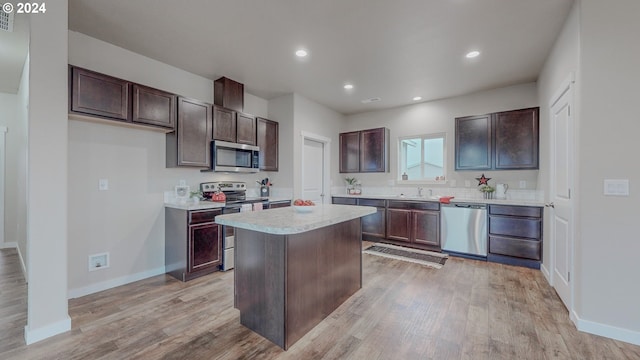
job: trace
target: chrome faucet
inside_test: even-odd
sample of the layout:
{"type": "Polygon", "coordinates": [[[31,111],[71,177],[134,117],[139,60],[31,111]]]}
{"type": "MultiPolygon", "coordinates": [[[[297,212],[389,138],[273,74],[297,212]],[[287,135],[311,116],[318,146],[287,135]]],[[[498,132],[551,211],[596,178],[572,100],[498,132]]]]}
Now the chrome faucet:
{"type": "Polygon", "coordinates": [[[417,188],[418,192],[418,197],[422,197],[424,195],[422,194],[423,188],[421,187],[419,187],[417,188]]]}
{"type": "Polygon", "coordinates": [[[432,189],[428,189],[429,193],[429,196],[432,197],[433,195],[433,190],[432,189]]]}

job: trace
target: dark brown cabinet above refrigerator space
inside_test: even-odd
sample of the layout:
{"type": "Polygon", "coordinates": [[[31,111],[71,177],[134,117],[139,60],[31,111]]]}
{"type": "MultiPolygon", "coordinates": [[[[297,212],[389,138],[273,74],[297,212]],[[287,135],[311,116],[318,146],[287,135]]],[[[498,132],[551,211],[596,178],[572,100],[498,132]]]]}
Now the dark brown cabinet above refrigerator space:
{"type": "Polygon", "coordinates": [[[539,169],[539,107],[474,116],[455,118],[455,170],[514,170],[539,169]]]}
{"type": "Polygon", "coordinates": [[[70,80],[69,113],[74,119],[99,121],[114,124],[123,124],[151,129],[156,129],[168,132],[174,130],[176,122],[176,108],[177,96],[168,92],[137,84],[128,81],[74,66],[69,67],[70,80]]]}
{"type": "Polygon", "coordinates": [[[389,129],[385,128],[376,128],[351,132],[339,133],[339,169],[341,173],[389,172],[389,129]]]}

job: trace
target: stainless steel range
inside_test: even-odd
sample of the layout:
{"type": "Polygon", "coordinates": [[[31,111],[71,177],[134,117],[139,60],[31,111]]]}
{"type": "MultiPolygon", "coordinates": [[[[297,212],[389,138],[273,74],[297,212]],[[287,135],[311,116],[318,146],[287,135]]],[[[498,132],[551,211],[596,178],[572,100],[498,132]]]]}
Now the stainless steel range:
{"type": "MultiPolygon", "coordinates": [[[[260,198],[248,198],[246,195],[246,182],[237,182],[229,181],[227,182],[208,182],[200,184],[200,189],[203,194],[204,201],[211,201],[212,194],[219,189],[225,194],[226,200],[225,205],[222,211],[223,214],[236,213],[242,211],[252,211],[255,209],[268,207],[268,199],[260,198]]],[[[223,236],[223,256],[221,270],[226,271],[234,268],[234,227],[223,226],[222,232],[223,236]]]]}

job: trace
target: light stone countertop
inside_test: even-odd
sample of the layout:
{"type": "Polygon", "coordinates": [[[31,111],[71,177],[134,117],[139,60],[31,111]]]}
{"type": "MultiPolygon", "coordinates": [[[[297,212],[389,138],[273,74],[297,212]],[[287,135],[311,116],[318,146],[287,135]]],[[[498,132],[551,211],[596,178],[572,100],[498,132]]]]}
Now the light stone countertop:
{"type": "Polygon", "coordinates": [[[310,213],[298,213],[293,206],[289,207],[270,209],[267,211],[260,211],[236,213],[216,216],[216,223],[265,233],[282,235],[297,234],[362,217],[376,212],[376,207],[344,205],[322,204],[316,204],[310,213]]]}
{"type": "MultiPolygon", "coordinates": [[[[167,207],[184,210],[199,210],[218,209],[222,209],[225,205],[225,203],[221,203],[208,201],[199,201],[197,204],[190,200],[185,203],[169,202],[165,202],[163,206],[167,207]]],[[[288,198],[272,197],[268,197],[269,202],[292,201],[288,198]]],[[[249,198],[252,199],[263,199],[261,198],[249,198]]]]}
{"type": "MultiPolygon", "coordinates": [[[[455,197],[449,201],[452,203],[465,203],[490,204],[524,206],[530,206],[543,207],[545,202],[534,200],[512,199],[489,199],[467,198],[461,198],[455,197]]],[[[335,194],[331,197],[354,198],[377,199],[391,200],[414,201],[424,201],[439,202],[438,197],[432,197],[426,196],[420,197],[413,195],[408,195],[404,196],[398,195],[372,195],[374,194],[358,195],[335,194]]]]}

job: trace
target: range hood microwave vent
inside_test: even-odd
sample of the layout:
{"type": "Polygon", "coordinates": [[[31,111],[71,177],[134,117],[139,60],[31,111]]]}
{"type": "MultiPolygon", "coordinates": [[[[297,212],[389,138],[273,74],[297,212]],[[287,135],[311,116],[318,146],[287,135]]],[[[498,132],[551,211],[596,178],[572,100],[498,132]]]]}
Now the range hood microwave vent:
{"type": "Polygon", "coordinates": [[[3,30],[9,32],[13,32],[14,17],[14,13],[13,12],[9,13],[4,12],[4,10],[0,10],[0,30],[3,30]]]}

